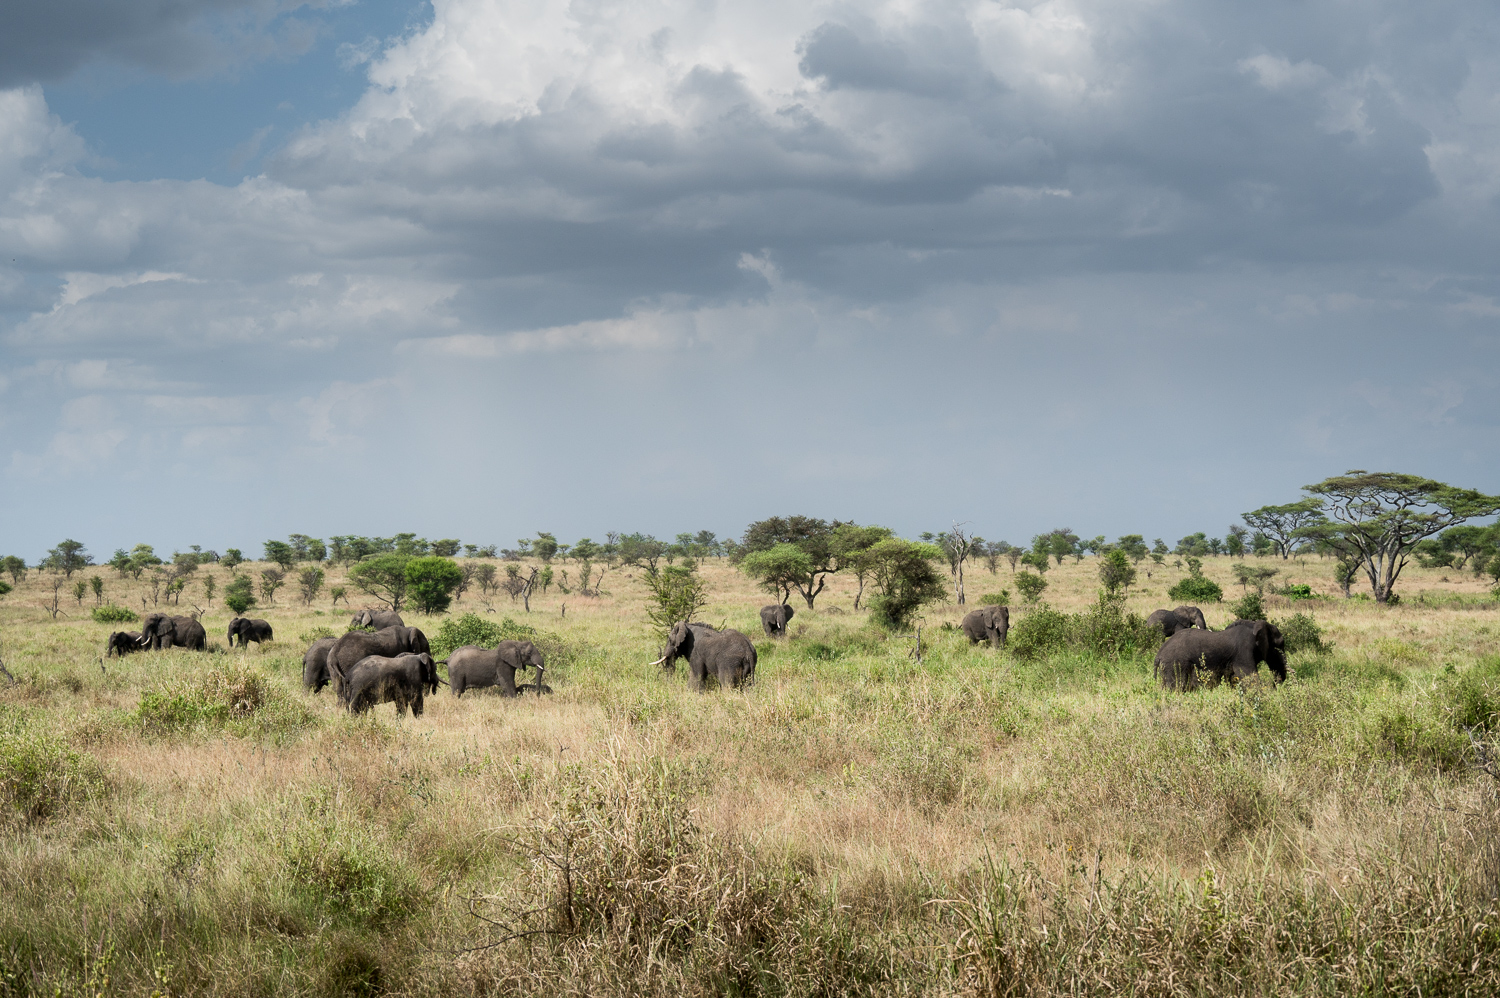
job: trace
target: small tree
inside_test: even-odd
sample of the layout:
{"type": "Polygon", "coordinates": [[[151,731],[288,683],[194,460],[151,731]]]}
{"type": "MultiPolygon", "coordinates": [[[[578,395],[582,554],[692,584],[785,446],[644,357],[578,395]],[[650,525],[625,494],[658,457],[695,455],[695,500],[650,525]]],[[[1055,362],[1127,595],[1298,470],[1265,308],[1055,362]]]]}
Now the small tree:
{"type": "Polygon", "coordinates": [[[1129,587],[1135,580],[1137,573],[1126,553],[1118,547],[1109,551],[1100,559],[1099,570],[1101,581],[1108,593],[1113,594],[1129,587]]]}
{"type": "Polygon", "coordinates": [[[406,564],[405,571],[410,598],[420,613],[437,614],[446,612],[453,600],[453,594],[462,580],[462,572],[458,565],[449,558],[431,556],[410,559],[406,564]]]}
{"type": "Polygon", "coordinates": [[[1291,504],[1265,506],[1241,516],[1248,526],[1263,535],[1270,541],[1274,551],[1285,560],[1289,558],[1296,538],[1307,528],[1326,520],[1320,499],[1310,497],[1291,504]]]}
{"type": "Polygon", "coordinates": [[[264,543],[264,560],[278,565],[283,572],[290,571],[297,561],[295,552],[291,545],[281,541],[269,540],[264,543]]]}
{"type": "Polygon", "coordinates": [[[482,595],[487,596],[497,588],[497,566],[491,563],[486,563],[475,567],[474,578],[479,586],[482,595]]]}
{"type": "Polygon", "coordinates": [[[460,539],[442,539],[432,542],[432,551],[433,555],[441,557],[453,558],[457,555],[461,545],[460,539]]]}
{"type": "Polygon", "coordinates": [[[1024,548],[1012,546],[1004,552],[1004,556],[1012,569],[1013,575],[1016,573],[1018,565],[1026,553],[1024,548]]]}
{"type": "Polygon", "coordinates": [[[876,593],[869,602],[874,622],[890,630],[902,630],[911,625],[916,615],[924,605],[942,601],[946,596],[947,590],[935,565],[946,559],[943,551],[935,545],[891,537],[879,542],[869,550],[874,563],[872,583],[876,593]]]}
{"type": "Polygon", "coordinates": [[[300,570],[298,574],[298,589],[304,605],[310,606],[320,590],[324,582],[325,576],[322,569],[310,566],[300,570]]]}
{"type": "Polygon", "coordinates": [[[242,553],[238,548],[228,548],[219,562],[232,572],[236,567],[244,561],[242,553]]]}
{"type": "Polygon", "coordinates": [[[14,584],[19,585],[24,578],[27,568],[25,560],[15,555],[7,555],[0,564],[4,571],[10,575],[14,584]]]}
{"type": "Polygon", "coordinates": [[[87,553],[82,543],[71,539],[66,539],[48,552],[47,556],[43,563],[49,569],[62,573],[66,578],[70,578],[73,573],[93,563],[92,559],[87,553]]]}
{"type": "Polygon", "coordinates": [[[329,591],[331,606],[336,607],[339,601],[343,600],[348,607],[347,590],[345,586],[332,586],[329,591]]]}
{"type": "Polygon", "coordinates": [[[879,526],[862,526],[852,523],[841,524],[834,530],[833,545],[834,552],[840,563],[855,575],[858,586],[853,608],[860,609],[866,583],[875,569],[875,559],[871,552],[875,545],[893,536],[893,530],[879,526]]]}
{"type": "MultiPolygon", "coordinates": [[[[780,602],[787,602],[793,589],[798,587],[813,574],[812,558],[804,551],[791,543],[782,543],[768,550],[749,553],[740,563],[740,569],[780,602]]],[[[813,596],[822,589],[821,583],[813,596]]]]}
{"type": "Polygon", "coordinates": [[[247,575],[234,575],[224,590],[224,603],[235,615],[243,615],[256,604],[253,580],[247,575]]]}
{"type": "Polygon", "coordinates": [[[353,565],[348,574],[349,581],[357,588],[378,600],[393,610],[400,611],[406,600],[409,583],[405,568],[410,557],[394,553],[388,553],[371,556],[353,565]]]}
{"type": "Polygon", "coordinates": [[[953,578],[957,605],[965,605],[964,578],[964,564],[974,550],[976,543],[982,543],[981,539],[972,536],[961,528],[965,525],[955,523],[951,531],[937,535],[937,544],[942,551],[950,569],[950,574],[953,578]]]}
{"type": "Polygon", "coordinates": [[[104,595],[105,587],[103,578],[95,573],[89,580],[89,584],[95,599],[96,605],[102,605],[104,595]]]}
{"type": "Polygon", "coordinates": [[[1028,571],[1022,571],[1015,576],[1015,583],[1024,601],[1028,604],[1035,604],[1048,586],[1047,580],[1039,574],[1028,571]]]}
{"type": "Polygon", "coordinates": [[[274,593],[286,583],[286,572],[279,568],[268,568],[261,571],[260,591],[267,605],[274,605],[274,593]]]}
{"type": "Polygon", "coordinates": [[[77,606],[81,607],[83,600],[88,594],[88,584],[85,579],[81,578],[73,583],[72,593],[75,598],[77,606]]]}
{"type": "Polygon", "coordinates": [[[663,639],[676,623],[689,621],[708,603],[707,582],[695,571],[684,566],[667,566],[659,571],[646,573],[644,579],[649,592],[647,611],[648,618],[663,639]]]}
{"type": "Polygon", "coordinates": [[[1143,535],[1123,535],[1118,538],[1116,546],[1136,565],[1146,558],[1150,551],[1144,540],[1143,535]]]}
{"type": "Polygon", "coordinates": [[[211,607],[217,588],[217,583],[216,579],[212,573],[205,573],[203,580],[203,588],[204,592],[205,606],[211,607]]]}

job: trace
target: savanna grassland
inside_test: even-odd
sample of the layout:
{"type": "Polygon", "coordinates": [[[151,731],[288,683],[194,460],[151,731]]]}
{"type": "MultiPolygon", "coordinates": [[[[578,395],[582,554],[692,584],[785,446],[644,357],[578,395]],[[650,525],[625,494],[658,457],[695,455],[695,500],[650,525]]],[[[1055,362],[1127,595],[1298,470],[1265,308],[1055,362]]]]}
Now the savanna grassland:
{"type": "MultiPolygon", "coordinates": [[[[629,568],[611,569],[599,600],[547,593],[524,608],[498,596],[492,617],[472,591],[454,610],[533,626],[549,655],[550,697],[429,696],[423,717],[398,721],[390,705],[358,718],[301,689],[301,652],[321,627],[342,634],[351,611],[297,604],[289,587],[252,613],[274,624],[275,642],[228,651],[221,601],[206,612],[211,652],[151,652],[100,661],[108,632],[69,596],[57,620],[40,607],[50,577],[33,573],[0,603],[0,657],[17,681],[0,687],[0,994],[624,995],[1301,994],[1493,995],[1500,992],[1500,859],[1496,853],[1498,766],[1487,753],[1500,708],[1500,605],[1463,572],[1407,568],[1396,607],[1333,596],[1295,603],[1267,595],[1270,618],[1310,612],[1332,650],[1295,652],[1289,681],[1169,695],[1153,682],[1149,654],[1110,659],[1069,651],[1031,660],[969,644],[955,627],[963,607],[929,608],[919,663],[910,637],[883,635],[853,605],[855,580],[836,575],[811,612],[798,600],[786,642],[761,638],[757,609],[769,600],[725,561],[703,565],[713,601],[700,617],[750,633],[761,654],[753,688],[700,694],[650,665],[660,643],[645,620],[645,589],[629,568]]],[[[1046,575],[1053,608],[1081,612],[1096,600],[1097,559],[1069,560],[1046,575]]],[[[1174,604],[1164,593],[1185,571],[1145,563],[1127,605],[1139,613],[1174,604]]],[[[1275,561],[1281,577],[1330,595],[1329,561],[1275,561]]],[[[970,568],[969,598],[1015,586],[1003,562],[997,574],[970,568]]],[[[90,568],[105,578],[108,600],[139,607],[138,583],[90,568]]],[[[1203,571],[1235,598],[1228,558],[1206,558],[1203,571]]],[[[406,612],[407,621],[434,635],[442,622],[406,612]]],[[[1204,607],[1212,628],[1231,619],[1220,605],[1204,607]]]]}

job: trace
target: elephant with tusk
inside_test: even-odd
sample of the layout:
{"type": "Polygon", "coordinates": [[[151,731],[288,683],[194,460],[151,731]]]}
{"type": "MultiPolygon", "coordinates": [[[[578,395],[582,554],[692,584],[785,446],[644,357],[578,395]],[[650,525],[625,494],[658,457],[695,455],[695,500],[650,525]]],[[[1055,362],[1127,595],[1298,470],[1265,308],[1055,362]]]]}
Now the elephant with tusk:
{"type": "Polygon", "coordinates": [[[757,661],[757,652],[747,637],[737,630],[730,629],[719,631],[705,625],[696,625],[680,622],[672,626],[662,656],[651,664],[674,670],[677,657],[687,657],[692,679],[700,691],[704,689],[707,677],[711,674],[717,676],[721,688],[739,687],[752,681],[757,661]]]}

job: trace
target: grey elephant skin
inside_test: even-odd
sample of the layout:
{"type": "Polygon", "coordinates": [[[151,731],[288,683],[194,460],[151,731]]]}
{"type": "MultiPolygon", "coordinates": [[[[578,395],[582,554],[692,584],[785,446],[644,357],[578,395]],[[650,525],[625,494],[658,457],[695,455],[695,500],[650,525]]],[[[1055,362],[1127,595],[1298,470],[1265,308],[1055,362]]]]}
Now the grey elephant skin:
{"type": "Polygon", "coordinates": [[[230,622],[228,629],[228,641],[230,648],[234,647],[237,637],[241,647],[246,647],[251,640],[261,644],[273,639],[273,629],[267,620],[238,617],[230,622]]]}
{"type": "Polygon", "coordinates": [[[206,631],[199,622],[190,617],[182,616],[173,617],[154,612],[144,620],[139,643],[144,647],[155,650],[179,647],[195,650],[206,650],[206,631]]]}
{"type": "Polygon", "coordinates": [[[394,626],[405,626],[404,621],[398,612],[391,610],[372,610],[367,608],[362,610],[351,619],[350,628],[366,628],[378,630],[394,626]]]}
{"type": "Polygon", "coordinates": [[[327,663],[329,652],[338,639],[334,637],[323,637],[315,640],[304,653],[304,670],[303,677],[304,687],[316,694],[330,682],[327,663]]]}
{"type": "Polygon", "coordinates": [[[1156,655],[1154,671],[1167,689],[1192,690],[1202,685],[1214,686],[1226,679],[1236,681],[1255,675],[1261,662],[1266,663],[1278,682],[1286,680],[1287,670],[1282,633],[1273,625],[1264,621],[1237,620],[1221,631],[1215,632],[1196,629],[1183,629],[1166,641],[1156,655]]]}
{"type": "Polygon", "coordinates": [[[340,696],[345,696],[345,678],[349,670],[362,659],[371,656],[395,657],[404,653],[429,653],[430,646],[424,634],[415,627],[394,626],[375,631],[351,631],[339,637],[330,648],[327,655],[327,670],[329,679],[340,696]]]}
{"type": "Polygon", "coordinates": [[[786,626],[794,614],[793,608],[786,604],[773,604],[761,608],[760,615],[764,631],[767,636],[783,639],[786,635],[786,626]]]}
{"type": "Polygon", "coordinates": [[[540,692],[545,664],[543,655],[531,641],[504,640],[494,649],[487,649],[477,646],[464,646],[451,653],[446,661],[449,683],[455,696],[461,696],[465,690],[484,687],[498,686],[503,696],[514,697],[519,693],[514,676],[529,667],[534,669],[536,687],[540,692]]]}
{"type": "Polygon", "coordinates": [[[108,639],[106,647],[106,658],[111,655],[120,656],[142,650],[141,640],[141,632],[112,632],[108,639]]]}
{"type": "Polygon", "coordinates": [[[404,716],[409,706],[414,716],[422,716],[424,704],[424,693],[429,687],[435,690],[438,680],[434,659],[427,653],[408,653],[393,657],[368,656],[355,663],[347,673],[345,703],[350,713],[363,713],[382,703],[395,703],[398,716],[404,716]]]}
{"type": "Polygon", "coordinates": [[[1170,638],[1177,632],[1195,627],[1202,630],[1208,630],[1204,616],[1199,608],[1191,606],[1181,606],[1173,610],[1159,609],[1148,616],[1146,624],[1160,626],[1166,638],[1170,638]]]}
{"type": "Polygon", "coordinates": [[[695,627],[679,622],[671,628],[663,655],[654,664],[662,664],[665,671],[675,670],[676,658],[687,657],[691,678],[698,689],[703,691],[708,675],[716,675],[722,688],[739,687],[752,681],[757,661],[757,652],[745,634],[733,629],[718,631],[705,627],[695,627]]]}
{"type": "Polygon", "coordinates": [[[961,627],[971,644],[987,641],[995,648],[1000,648],[1006,644],[1009,625],[1009,608],[1002,606],[985,605],[969,612],[962,620],[961,627]]]}

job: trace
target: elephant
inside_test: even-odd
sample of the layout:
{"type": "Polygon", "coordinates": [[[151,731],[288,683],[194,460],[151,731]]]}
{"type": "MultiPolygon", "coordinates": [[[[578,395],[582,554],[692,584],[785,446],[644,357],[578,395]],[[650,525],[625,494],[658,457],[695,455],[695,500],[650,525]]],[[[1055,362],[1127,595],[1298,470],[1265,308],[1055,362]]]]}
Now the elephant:
{"type": "Polygon", "coordinates": [[[394,626],[405,626],[404,622],[399,613],[393,610],[372,610],[365,607],[351,619],[350,628],[366,628],[378,630],[394,626]]]}
{"type": "Polygon", "coordinates": [[[246,647],[251,640],[263,645],[265,642],[273,639],[272,627],[266,620],[238,617],[230,622],[228,629],[228,642],[230,647],[234,647],[236,637],[238,637],[241,648],[246,647]]]}
{"type": "Polygon", "coordinates": [[[345,696],[345,678],[349,670],[361,659],[371,656],[394,657],[403,653],[430,653],[430,646],[425,636],[419,629],[400,626],[392,626],[374,632],[355,630],[338,637],[327,653],[327,674],[341,698],[345,696]]]}
{"type": "Polygon", "coordinates": [[[449,683],[455,697],[461,696],[466,689],[499,686],[504,697],[515,697],[518,692],[515,677],[516,672],[530,667],[535,670],[535,686],[538,691],[542,691],[542,678],[545,667],[544,657],[532,641],[502,640],[494,650],[470,645],[454,650],[446,661],[449,683]]]}
{"type": "Polygon", "coordinates": [[[764,606],[760,612],[760,616],[765,634],[774,638],[785,638],[787,624],[794,614],[793,607],[784,603],[764,606]]]}
{"type": "Polygon", "coordinates": [[[438,682],[436,666],[429,653],[404,653],[394,657],[374,655],[364,657],[352,666],[347,672],[345,704],[352,714],[363,713],[382,703],[394,702],[398,716],[404,716],[409,705],[414,716],[422,716],[425,690],[430,687],[435,690],[438,682]]]}
{"type": "Polygon", "coordinates": [[[206,631],[200,623],[191,617],[183,616],[172,617],[159,613],[154,613],[145,618],[139,640],[141,646],[152,649],[164,649],[176,646],[196,650],[206,650],[206,631]]]}
{"type": "Polygon", "coordinates": [[[1204,683],[1213,687],[1226,678],[1232,682],[1255,675],[1260,662],[1265,662],[1278,683],[1286,680],[1287,672],[1283,636],[1276,626],[1265,621],[1236,620],[1220,632],[1192,629],[1181,630],[1166,641],[1156,655],[1154,671],[1167,689],[1192,690],[1204,683]]]}
{"type": "Polygon", "coordinates": [[[1203,614],[1197,607],[1182,606],[1174,610],[1161,609],[1153,612],[1147,619],[1146,624],[1160,626],[1165,636],[1169,638],[1179,631],[1196,627],[1202,630],[1208,630],[1203,614]]]}
{"type": "Polygon", "coordinates": [[[745,635],[734,629],[720,631],[679,622],[672,627],[662,657],[651,664],[663,664],[665,669],[674,670],[677,657],[688,658],[691,676],[698,689],[703,691],[708,674],[717,675],[721,688],[736,687],[752,682],[758,656],[753,645],[745,635]]]}
{"type": "Polygon", "coordinates": [[[323,637],[314,641],[304,654],[304,687],[316,694],[329,683],[328,660],[328,653],[338,639],[334,637],[323,637]]]}
{"type": "Polygon", "coordinates": [[[113,632],[109,637],[106,648],[106,658],[113,654],[122,658],[124,654],[141,651],[141,632],[113,632]]]}
{"type": "Polygon", "coordinates": [[[987,639],[993,647],[998,648],[1006,644],[1009,625],[1009,608],[1004,606],[985,605],[967,613],[962,620],[961,627],[972,645],[987,639]]]}

